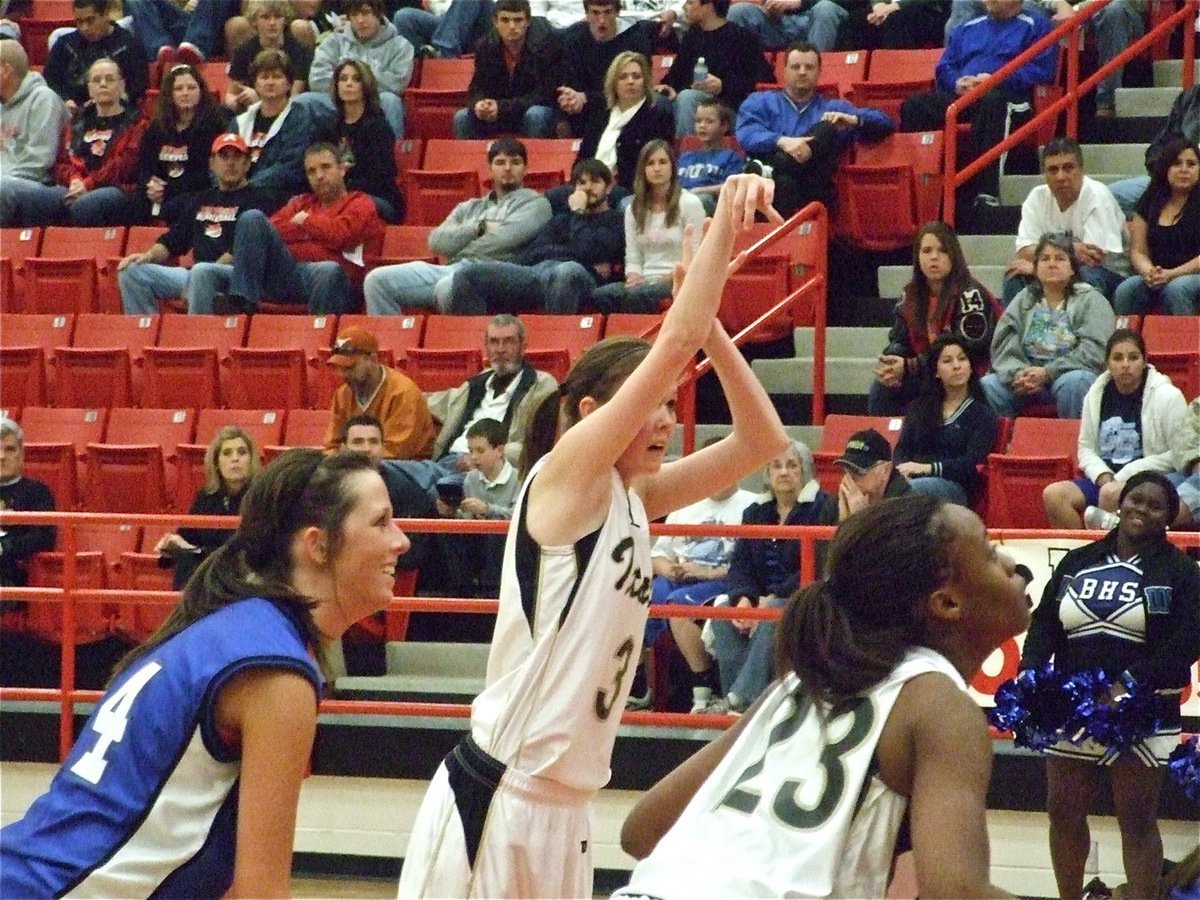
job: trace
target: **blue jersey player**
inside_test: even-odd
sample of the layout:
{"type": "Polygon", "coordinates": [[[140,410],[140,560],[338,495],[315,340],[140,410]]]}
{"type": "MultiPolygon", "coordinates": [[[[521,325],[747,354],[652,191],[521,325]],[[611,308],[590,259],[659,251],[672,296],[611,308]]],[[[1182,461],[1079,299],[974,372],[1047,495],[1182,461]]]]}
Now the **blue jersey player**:
{"type": "Polygon", "coordinates": [[[200,565],[164,626],[123,660],[63,766],[23,818],[0,831],[0,896],[21,898],[71,896],[274,896],[288,894],[297,801],[315,732],[322,644],[339,637],[353,622],[385,606],[392,596],[395,566],[409,542],[394,524],[385,485],[365,455],[348,454],[327,458],[313,449],[285,452],[255,481],[244,499],[241,524],[231,539],[200,565]]]}

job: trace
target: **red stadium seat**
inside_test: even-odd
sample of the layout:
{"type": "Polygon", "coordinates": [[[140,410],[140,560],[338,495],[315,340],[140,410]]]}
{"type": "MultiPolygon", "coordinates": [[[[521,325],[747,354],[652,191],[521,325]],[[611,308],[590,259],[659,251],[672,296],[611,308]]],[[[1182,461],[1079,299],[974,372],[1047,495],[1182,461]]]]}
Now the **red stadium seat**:
{"type": "Polygon", "coordinates": [[[436,226],[442,223],[456,206],[465,200],[480,196],[481,192],[477,172],[472,168],[456,171],[440,171],[410,170],[406,175],[407,223],[417,225],[436,226]]]}
{"type": "Polygon", "coordinates": [[[879,49],[871,51],[866,83],[884,83],[904,81],[933,81],[937,64],[943,52],[943,47],[923,49],[879,49]]]}
{"type": "Polygon", "coordinates": [[[102,441],[108,413],[108,409],[70,409],[39,407],[28,407],[23,410],[22,417],[26,440],[24,451],[24,471],[27,476],[46,483],[54,495],[57,509],[69,510],[78,508],[83,500],[80,485],[84,482],[86,445],[102,441]]]}
{"type": "Polygon", "coordinates": [[[119,406],[132,406],[140,395],[142,380],[144,349],[157,343],[160,316],[132,316],[82,313],[77,317],[74,343],[69,347],[59,348],[56,353],[57,365],[56,405],[76,407],[119,406]]]}
{"type": "Polygon", "coordinates": [[[256,408],[288,409],[310,405],[310,385],[316,385],[319,375],[320,351],[333,345],[337,318],[324,315],[285,315],[275,316],[259,314],[252,318],[246,348],[230,348],[229,406],[247,409],[256,408]]]}
{"type": "Polygon", "coordinates": [[[456,387],[466,380],[482,371],[482,355],[478,348],[460,348],[434,349],[426,347],[409,349],[406,373],[425,393],[456,387]]]}
{"type": "Polygon", "coordinates": [[[407,129],[415,138],[453,138],[453,117],[457,110],[466,106],[468,89],[474,70],[474,60],[470,58],[457,59],[422,59],[417,85],[405,90],[403,96],[406,108],[407,129]]]}
{"type": "Polygon", "coordinates": [[[194,430],[194,415],[187,409],[138,409],[122,407],[111,410],[105,443],[90,443],[87,447],[87,476],[84,494],[86,508],[95,511],[162,513],[169,510],[175,479],[176,446],[192,441],[194,430]]]}
{"type": "Polygon", "coordinates": [[[0,257],[6,262],[6,267],[10,273],[12,290],[10,294],[5,284],[5,296],[0,298],[0,311],[5,313],[24,312],[25,278],[24,259],[38,254],[42,239],[43,228],[2,228],[0,232],[0,257]]]}
{"type": "Polygon", "coordinates": [[[816,476],[823,490],[836,495],[843,474],[835,462],[842,454],[851,435],[861,430],[873,428],[886,438],[893,449],[898,441],[903,418],[832,414],[826,417],[819,446],[813,453],[816,476]]]}
{"type": "Polygon", "coordinates": [[[111,283],[106,281],[110,259],[121,257],[125,245],[126,231],[124,227],[103,227],[91,228],[51,226],[45,229],[38,256],[27,258],[24,263],[25,279],[25,307],[28,311],[48,313],[121,312],[120,297],[111,293],[111,283]],[[100,290],[102,280],[107,285],[104,291],[100,290]]]}
{"type": "Polygon", "coordinates": [[[1168,375],[1189,401],[1200,394],[1200,316],[1151,315],[1142,320],[1142,335],[1146,344],[1148,361],[1163,373],[1168,375]]]}
{"type": "Polygon", "coordinates": [[[46,356],[44,348],[33,346],[0,346],[0,407],[7,409],[19,409],[28,405],[43,405],[48,401],[46,356]]]}
{"type": "Polygon", "coordinates": [[[837,214],[834,219],[835,233],[853,245],[870,250],[886,250],[908,247],[921,224],[939,217],[942,182],[942,136],[939,132],[896,133],[877,143],[856,145],[854,162],[840,165],[835,176],[837,214]],[[880,210],[887,210],[888,215],[880,215],[880,210]]]}
{"type": "Polygon", "coordinates": [[[204,460],[208,446],[223,427],[235,425],[247,432],[255,442],[261,459],[263,447],[282,444],[285,416],[284,410],[242,409],[209,409],[201,409],[197,415],[194,441],[180,444],[176,447],[177,458],[176,463],[177,477],[175,489],[175,507],[178,512],[187,513],[196,495],[203,486],[206,478],[204,460]]]}
{"type": "Polygon", "coordinates": [[[426,321],[425,334],[421,346],[425,348],[438,349],[479,348],[484,346],[486,328],[491,320],[490,316],[429,315],[426,321]]]}
{"type": "Polygon", "coordinates": [[[606,317],[604,331],[605,338],[621,335],[629,335],[651,339],[661,326],[663,318],[661,314],[627,313],[612,313],[606,317]]]}
{"type": "Polygon", "coordinates": [[[1041,492],[1050,483],[1075,477],[1077,470],[1076,456],[1080,421],[1051,418],[1030,418],[1022,416],[1013,424],[1012,437],[1007,453],[993,453],[988,456],[988,490],[987,525],[994,528],[1049,528],[1041,492]]]}
{"type": "Polygon", "coordinates": [[[330,408],[312,410],[300,409],[289,411],[285,425],[283,444],[288,447],[323,447],[332,415],[330,408]]]}
{"type": "Polygon", "coordinates": [[[220,406],[227,391],[229,350],[245,344],[249,323],[247,316],[163,316],[157,346],[145,348],[145,378],[141,405],[158,408],[179,407],[197,408],[220,406]]]}
{"type": "Polygon", "coordinates": [[[429,237],[435,226],[427,225],[389,225],[385,231],[380,258],[368,260],[369,265],[374,266],[399,264],[412,261],[420,261],[435,262],[437,258],[429,246],[429,237]]]}
{"type": "Polygon", "coordinates": [[[532,314],[521,316],[521,321],[525,327],[526,345],[527,350],[563,348],[569,352],[569,364],[574,364],[581,354],[600,339],[604,317],[597,315],[548,315],[532,314]]]}
{"type": "MultiPolygon", "coordinates": [[[[727,281],[719,313],[722,322],[731,334],[737,333],[798,288],[811,271],[822,272],[827,270],[827,246],[811,222],[802,222],[789,232],[781,234],[758,256],[753,258],[727,281]]],[[[813,299],[809,297],[794,303],[789,318],[781,317],[755,335],[753,341],[767,341],[789,336],[795,326],[810,325],[814,322],[813,299]]],[[[776,226],[761,222],[736,240],[735,248],[739,253],[776,232],[776,226]]]]}
{"type": "Polygon", "coordinates": [[[571,367],[571,360],[568,350],[563,347],[549,347],[547,348],[526,349],[524,359],[537,370],[547,372],[560,384],[564,381],[571,367]]]}

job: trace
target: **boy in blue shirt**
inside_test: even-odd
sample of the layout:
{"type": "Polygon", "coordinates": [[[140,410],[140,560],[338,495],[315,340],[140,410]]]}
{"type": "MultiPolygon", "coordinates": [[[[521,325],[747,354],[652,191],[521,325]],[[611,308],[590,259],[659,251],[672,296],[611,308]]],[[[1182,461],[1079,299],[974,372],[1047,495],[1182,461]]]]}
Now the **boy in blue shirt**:
{"type": "Polygon", "coordinates": [[[742,173],[746,158],[740,151],[727,148],[725,140],[734,125],[731,109],[711,97],[698,102],[694,120],[695,131],[701,145],[700,149],[685,151],[679,156],[678,173],[681,186],[699,197],[708,216],[714,214],[718,195],[725,180],[732,175],[742,173]]]}

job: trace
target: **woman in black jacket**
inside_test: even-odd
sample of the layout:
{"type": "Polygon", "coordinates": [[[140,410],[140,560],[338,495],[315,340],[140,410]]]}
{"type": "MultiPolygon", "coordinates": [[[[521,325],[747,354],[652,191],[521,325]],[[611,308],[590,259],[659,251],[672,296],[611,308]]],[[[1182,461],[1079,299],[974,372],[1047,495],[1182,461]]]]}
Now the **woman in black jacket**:
{"type": "Polygon", "coordinates": [[[616,183],[628,190],[632,191],[640,151],[647,142],[657,139],[672,143],[675,129],[673,117],[665,102],[658,102],[653,88],[649,61],[643,54],[627,51],[617,54],[608,68],[605,78],[606,108],[592,110],[581,142],[578,159],[598,158],[614,171],[616,183]]]}
{"type": "Polygon", "coordinates": [[[385,222],[396,224],[403,220],[404,202],[396,183],[397,169],[394,153],[395,136],[381,109],[377,84],[372,71],[363,61],[346,58],[335,67],[331,84],[331,94],[337,113],[336,120],[319,128],[317,139],[335,146],[343,163],[349,166],[345,179],[347,190],[357,190],[370,195],[385,222]]]}
{"type": "Polygon", "coordinates": [[[1110,776],[1130,897],[1157,897],[1163,851],[1156,815],[1167,755],[1178,744],[1181,726],[1180,697],[1190,682],[1189,668],[1200,654],[1200,569],[1165,537],[1168,526],[1178,514],[1179,497],[1170,481],[1160,473],[1140,472],[1127,481],[1120,498],[1121,523],[1102,539],[1070,551],[1058,564],[1033,615],[1020,668],[1040,668],[1052,659],[1057,672],[1069,675],[1085,671],[1103,671],[1115,682],[1114,697],[1135,685],[1156,691],[1159,732],[1119,754],[1089,738],[1080,746],[1063,741],[1047,749],[1047,809],[1049,814],[1051,857],[1060,896],[1080,897],[1090,844],[1087,814],[1106,770],[1110,776]]]}

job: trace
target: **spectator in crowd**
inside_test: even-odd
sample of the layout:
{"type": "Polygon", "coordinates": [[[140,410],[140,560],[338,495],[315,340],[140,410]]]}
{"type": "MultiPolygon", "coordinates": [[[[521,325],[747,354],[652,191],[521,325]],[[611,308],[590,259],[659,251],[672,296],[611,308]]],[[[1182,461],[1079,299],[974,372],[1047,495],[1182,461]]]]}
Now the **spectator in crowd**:
{"type": "Polygon", "coordinates": [[[290,0],[295,17],[289,29],[296,39],[312,49],[344,25],[344,20],[337,8],[339,4],[335,2],[326,3],[321,0],[290,0]]]}
{"type": "Polygon", "coordinates": [[[393,19],[396,31],[425,58],[457,58],[471,53],[479,41],[487,35],[493,22],[495,3],[491,0],[451,0],[440,15],[415,6],[399,9],[393,19]]]}
{"type": "Polygon", "coordinates": [[[625,244],[624,280],[597,288],[592,294],[593,304],[603,312],[658,312],[662,301],[671,296],[675,266],[684,259],[684,242],[690,240],[695,248],[700,243],[705,215],[701,200],[680,187],[676,162],[670,143],[664,140],[653,140],[645,145],[638,160],[633,199],[624,212],[625,244]]]}
{"type": "Polygon", "coordinates": [[[251,64],[250,72],[259,100],[252,104],[234,120],[230,130],[239,133],[250,149],[252,164],[249,179],[251,184],[267,193],[271,199],[271,210],[276,209],[305,188],[305,149],[315,140],[316,124],[309,109],[291,99],[291,85],[294,78],[292,63],[286,54],[279,50],[269,49],[260,52],[251,64]]]}
{"type": "Polygon", "coordinates": [[[370,67],[379,86],[381,107],[397,139],[404,137],[404,106],[400,95],[408,85],[413,72],[414,54],[413,45],[398,34],[393,24],[385,19],[382,2],[378,0],[353,0],[343,5],[343,11],[349,22],[349,28],[331,34],[318,45],[308,76],[309,93],[302,96],[317,108],[324,107],[328,119],[333,109],[331,94],[334,66],[346,59],[360,59],[370,67]]]}
{"type": "MultiPolygon", "coordinates": [[[[519,319],[509,314],[499,314],[492,318],[485,330],[484,349],[488,368],[454,388],[434,394],[431,398],[431,413],[441,425],[430,460],[395,462],[384,466],[386,479],[388,471],[413,483],[431,499],[435,496],[435,485],[442,481],[461,482],[469,466],[466,434],[472,424],[486,418],[496,419],[506,426],[506,452],[511,460],[518,459],[526,441],[532,417],[542,401],[557,391],[559,385],[550,374],[536,369],[524,358],[525,330],[519,319]]],[[[410,516],[412,511],[397,506],[410,516]]]]}
{"type": "MultiPolygon", "coordinates": [[[[344,384],[335,391],[331,407],[332,415],[326,437],[326,451],[336,451],[344,435],[348,442],[347,424],[354,416],[365,415],[373,416],[379,421],[382,437],[382,459],[428,459],[437,433],[426,400],[416,384],[405,374],[379,362],[379,345],[376,336],[358,326],[349,326],[340,330],[330,353],[328,363],[341,371],[344,384]]],[[[347,449],[363,449],[346,443],[347,449]]]]}
{"type": "Polygon", "coordinates": [[[1175,468],[1177,435],[1186,428],[1188,411],[1184,396],[1168,377],[1146,362],[1145,343],[1139,334],[1127,329],[1118,329],[1110,336],[1105,349],[1105,368],[1085,395],[1078,441],[1077,458],[1082,477],[1052,483],[1043,490],[1043,502],[1052,528],[1077,529],[1084,527],[1111,529],[1125,483],[1139,471],[1170,472],[1175,468]]]}
{"type": "Polygon", "coordinates": [[[975,373],[981,376],[989,370],[991,344],[996,322],[1003,310],[985,286],[971,276],[957,236],[951,227],[937,220],[923,226],[916,235],[913,246],[913,275],[894,311],[894,322],[889,333],[888,343],[878,360],[868,395],[868,412],[875,416],[902,415],[908,402],[917,394],[923,374],[933,366],[929,351],[933,340],[945,333],[955,334],[965,345],[975,373]]]}
{"type": "MultiPolygon", "coordinates": [[[[612,105],[608,74],[615,58],[622,53],[640,54],[648,60],[653,54],[653,28],[644,27],[644,23],[634,23],[625,27],[617,20],[621,0],[584,0],[584,18],[563,33],[563,59],[562,80],[557,89],[557,102],[560,114],[559,135],[582,137],[593,119],[612,105]]],[[[644,81],[647,91],[651,83],[647,68],[644,81]]],[[[581,154],[581,158],[597,155],[593,152],[581,154]]],[[[605,161],[612,168],[614,161],[605,161]]]]}
{"type": "Polygon", "coordinates": [[[848,17],[847,4],[831,0],[765,0],[761,4],[754,2],[737,2],[731,6],[728,18],[732,22],[755,33],[767,50],[778,50],[796,42],[808,42],[818,53],[833,50],[837,43],[839,30],[848,17]]]}
{"type": "Polygon", "coordinates": [[[431,233],[429,243],[431,252],[450,260],[446,265],[416,262],[376,268],[367,276],[364,287],[367,312],[374,315],[398,314],[402,306],[447,309],[450,303],[451,277],[467,260],[484,259],[512,260],[551,219],[550,203],[534,190],[522,187],[527,163],[527,150],[520,141],[508,137],[496,139],[488,148],[487,155],[494,189],[484,197],[465,201],[457,205],[444,222],[431,233]]]}
{"type": "Polygon", "coordinates": [[[895,126],[889,116],[877,110],[855,107],[843,100],[826,98],[816,92],[821,63],[819,52],[811,43],[791,44],[787,49],[783,89],[757,92],[750,95],[738,111],[736,133],[739,142],[748,154],[772,168],[775,182],[775,207],[784,216],[790,216],[809,202],[820,201],[829,205],[833,191],[833,174],[843,151],[856,139],[879,140],[893,132],[895,126]]]}
{"type": "Polygon", "coordinates": [[[698,103],[704,99],[715,99],[732,109],[737,109],[759,82],[773,82],[774,76],[764,56],[762,44],[754,33],[728,22],[729,0],[702,0],[685,4],[684,11],[688,26],[667,75],[656,89],[674,103],[676,136],[692,135],[698,103]]]}
{"type": "Polygon", "coordinates": [[[88,81],[91,102],[81,108],[64,129],[57,165],[54,169],[54,184],[31,187],[22,204],[25,210],[21,215],[30,224],[53,225],[65,221],[78,226],[124,225],[129,215],[129,197],[135,186],[138,151],[147,122],[135,106],[126,107],[123,101],[124,89],[120,70],[112,60],[99,59],[90,67],[88,81]],[[34,215],[46,216],[37,223],[29,219],[34,215]]]}
{"type": "Polygon", "coordinates": [[[745,154],[728,146],[728,137],[733,126],[733,115],[729,107],[710,97],[697,102],[693,129],[699,142],[699,148],[680,152],[678,168],[681,187],[700,198],[707,214],[713,214],[721,187],[727,178],[742,171],[745,165],[745,154]]]}
{"type": "Polygon", "coordinates": [[[184,296],[190,313],[211,313],[215,296],[227,284],[232,272],[234,228],[237,218],[249,209],[264,210],[267,200],[262,191],[248,184],[247,177],[250,167],[250,151],[238,134],[220,134],[213,140],[209,163],[216,185],[191,196],[190,206],[148,250],[129,254],[118,263],[117,274],[124,313],[131,315],[149,315],[158,313],[158,300],[184,296]],[[195,262],[190,269],[166,264],[191,252],[195,262]]]}
{"type": "MultiPolygon", "coordinates": [[[[711,604],[718,596],[727,592],[730,567],[736,541],[729,537],[664,535],[658,538],[652,548],[653,579],[650,605],[679,604],[698,606],[711,604]]],[[[688,667],[687,681],[694,712],[722,712],[724,701],[714,661],[703,642],[701,629],[704,621],[673,617],[668,619],[650,618],[647,622],[643,645],[649,653],[662,633],[669,629],[688,667]]],[[[756,500],[755,494],[734,484],[667,516],[667,525],[741,525],[746,508],[756,500]]],[[[631,701],[630,706],[651,706],[654,701],[652,690],[639,704],[631,701]]],[[[714,445],[720,438],[710,438],[703,447],[714,445]]]]}
{"type": "MultiPolygon", "coordinates": [[[[839,45],[848,48],[872,50],[879,49],[918,49],[938,46],[943,43],[943,33],[948,3],[938,0],[876,0],[872,2],[845,3],[849,17],[839,28],[839,45]]],[[[954,5],[970,5],[969,0],[959,0],[954,5]]]]}
{"type": "Polygon", "coordinates": [[[494,5],[494,27],[480,42],[476,50],[474,70],[468,91],[468,106],[454,114],[454,131],[457,138],[487,138],[503,132],[537,138],[552,137],[555,130],[555,102],[557,78],[561,67],[561,41],[546,20],[532,18],[528,0],[498,0],[494,5]]]}
{"type": "Polygon", "coordinates": [[[110,17],[111,0],[73,0],[72,7],[76,27],[52,42],[43,71],[46,81],[65,102],[68,112],[72,115],[90,99],[88,79],[90,67],[101,58],[111,60],[119,69],[130,106],[136,107],[148,87],[148,69],[144,55],[134,36],[128,31],[116,25],[110,17]]]}
{"type": "Polygon", "coordinates": [[[1049,233],[1065,233],[1071,236],[1075,255],[1080,264],[1080,277],[1111,301],[1117,287],[1129,272],[1128,245],[1124,217],[1116,201],[1105,185],[1085,175],[1082,149],[1075,140],[1060,136],[1050,141],[1042,150],[1042,168],[1046,183],[1033,188],[1024,201],[1016,241],[1016,255],[1007,267],[1003,300],[1010,303],[1019,290],[1033,283],[1033,250],[1041,235],[1049,233]]]}
{"type": "MultiPolygon", "coordinates": [[[[1136,0],[1113,0],[1088,21],[1086,31],[1096,40],[1096,67],[1103,66],[1143,36],[1145,27],[1136,0]]],[[[1124,67],[1120,66],[1097,86],[1095,97],[1097,118],[1111,119],[1116,117],[1115,96],[1117,88],[1121,87],[1124,67]]],[[[1041,0],[1043,6],[1052,17],[1055,25],[1068,20],[1092,0],[1078,0],[1074,3],[1064,0],[1041,0]]]]}
{"type": "MultiPolygon", "coordinates": [[[[1040,13],[1022,11],[1021,0],[986,0],[987,15],[968,21],[955,29],[935,69],[936,83],[934,90],[910,95],[901,107],[901,131],[942,130],[946,111],[957,99],[988,79],[1004,65],[1014,59],[1052,30],[1051,21],[1040,13]]],[[[960,116],[971,122],[971,151],[963,161],[964,166],[1002,141],[1008,129],[1011,103],[1029,110],[1034,86],[1052,82],[1057,59],[1057,47],[1052,44],[1001,83],[984,94],[960,116]]],[[[964,194],[983,206],[998,206],[1000,164],[997,160],[964,186],[964,194]]]]}
{"type": "Polygon", "coordinates": [[[910,483],[894,466],[892,447],[884,436],[874,429],[865,429],[851,435],[842,454],[835,462],[844,473],[836,495],[823,495],[823,501],[814,524],[838,525],[854,514],[885,499],[903,496],[912,490],[910,483]]]}
{"type": "Polygon", "coordinates": [[[39,224],[47,219],[60,202],[57,197],[47,197],[45,188],[50,182],[66,114],[62,99],[47,85],[42,75],[29,70],[28,59],[22,46],[16,40],[2,40],[0,44],[0,118],[4,122],[0,134],[0,228],[39,224]]]}
{"type": "Polygon", "coordinates": [[[233,260],[228,292],[215,297],[213,313],[254,313],[264,296],[285,304],[304,304],[310,313],[344,313],[354,308],[363,277],[364,254],[381,249],[385,226],[368,194],[346,190],[345,168],[333,146],[317,142],[304,153],[304,167],[312,192],[297,195],[268,219],[264,212],[250,209],[238,217],[234,227],[233,260]]]}
{"type": "Polygon", "coordinates": [[[140,42],[147,60],[158,63],[165,67],[177,63],[195,65],[219,54],[222,50],[223,32],[225,22],[239,12],[238,0],[191,0],[183,4],[169,0],[137,0],[129,4],[129,11],[132,16],[134,33],[140,42]]]}
{"type": "Polygon", "coordinates": [[[1176,452],[1176,470],[1167,476],[1177,486],[1181,502],[1180,513],[1175,522],[1177,527],[1194,530],[1200,522],[1200,395],[1191,402],[1182,426],[1175,432],[1173,440],[1176,452]]]}
{"type": "Polygon", "coordinates": [[[1130,229],[1132,237],[1131,257],[1135,274],[1121,283],[1115,292],[1114,307],[1119,314],[1144,314],[1160,311],[1175,315],[1197,315],[1200,311],[1200,148],[1195,141],[1182,137],[1167,144],[1157,161],[1150,183],[1138,204],[1130,229]]]}
{"type": "MultiPolygon", "coordinates": [[[[246,491],[261,469],[259,450],[252,436],[239,426],[231,425],[220,429],[208,446],[204,458],[205,482],[197,493],[188,511],[189,515],[237,517],[246,491]]],[[[166,565],[173,568],[173,590],[181,591],[202,560],[223,544],[233,532],[233,528],[211,528],[181,527],[177,531],[164,534],[153,548],[166,565]]]]}
{"type": "Polygon", "coordinates": [[[1086,393],[1103,367],[1105,343],[1114,330],[1115,318],[1110,305],[1096,289],[1080,280],[1071,239],[1064,235],[1044,235],[1034,249],[1034,284],[1022,290],[1005,310],[996,326],[991,353],[992,370],[981,382],[989,403],[999,415],[1014,418],[1027,403],[1055,403],[1059,418],[1080,418],[1086,393]]]}
{"type": "Polygon", "coordinates": [[[347,59],[338,64],[334,72],[332,98],[338,115],[332,123],[322,123],[318,129],[318,140],[334,145],[347,169],[346,188],[369,194],[385,222],[398,223],[403,220],[404,203],[397,184],[397,169],[394,152],[394,135],[382,112],[377,84],[369,66],[359,60],[347,59]]]}
{"type": "Polygon", "coordinates": [[[650,65],[647,57],[631,52],[623,52],[614,57],[605,76],[605,90],[606,106],[589,105],[588,122],[580,145],[578,159],[597,158],[612,170],[617,183],[627,189],[632,189],[639,155],[643,147],[651,140],[671,141],[674,134],[672,116],[666,101],[659,101],[652,87],[650,65]]]}
{"type": "Polygon", "coordinates": [[[977,467],[985,463],[996,442],[998,419],[985,398],[968,354],[969,344],[954,334],[943,334],[934,341],[929,350],[930,366],[923,376],[924,386],[907,411],[893,458],[895,469],[908,479],[914,491],[929,494],[963,506],[970,506],[979,496],[981,484],[977,467]]]}
{"type": "MultiPolygon", "coordinates": [[[[16,422],[4,416],[0,416],[0,509],[17,512],[51,512],[56,509],[52,492],[44,483],[24,476],[24,432],[16,422]]],[[[36,553],[54,550],[58,530],[52,525],[5,524],[0,530],[0,587],[21,587],[27,583],[26,565],[29,558],[36,553]]],[[[5,612],[10,608],[6,600],[4,607],[5,612]]]]}
{"type": "MultiPolygon", "coordinates": [[[[713,653],[717,662],[727,710],[743,712],[765,688],[773,676],[775,622],[755,619],[711,619],[713,653]]],[[[740,538],[736,541],[726,581],[728,602],[736,608],[775,608],[784,606],[800,584],[800,544],[799,540],[740,538]]],[[[818,524],[819,512],[830,498],[821,490],[815,476],[811,451],[803,443],[793,442],[792,447],[767,464],[766,479],[771,499],[745,507],[741,525],[801,526],[818,524]]],[[[704,711],[723,711],[720,705],[709,704],[704,711]]]]}
{"type": "Polygon", "coordinates": [[[238,46],[231,57],[228,71],[230,82],[223,103],[237,114],[243,112],[260,99],[253,87],[250,69],[254,60],[263,49],[274,49],[283,51],[291,62],[294,76],[291,86],[291,93],[294,97],[304,91],[313,55],[312,49],[296,39],[288,26],[292,18],[291,5],[285,0],[252,0],[247,13],[254,35],[238,46]]]}
{"type": "Polygon", "coordinates": [[[595,159],[578,161],[573,168],[573,192],[568,196],[567,209],[556,214],[521,255],[520,262],[470,261],[454,273],[446,312],[457,314],[517,313],[521,312],[574,313],[589,300],[594,288],[619,279],[624,260],[624,215],[611,205],[612,176],[607,166],[595,159]]]}
{"type": "MultiPolygon", "coordinates": [[[[514,466],[506,457],[505,448],[506,429],[504,423],[486,417],[475,422],[466,431],[469,469],[461,483],[439,481],[436,508],[440,516],[469,520],[510,520],[521,481],[514,466]]],[[[499,587],[505,540],[505,535],[441,534],[439,543],[450,578],[448,587],[456,594],[495,597],[499,587]]]]}
{"type": "Polygon", "coordinates": [[[138,185],[132,200],[132,221],[143,224],[163,219],[170,226],[193,207],[196,195],[210,188],[209,165],[210,149],[216,137],[227,130],[226,113],[213,98],[201,73],[192,65],[180,64],[170,68],[163,76],[155,110],[142,142],[138,166],[138,185]]]}
{"type": "MultiPolygon", "coordinates": [[[[1167,144],[1179,137],[1186,137],[1194,144],[1200,143],[1200,82],[1191,88],[1182,92],[1176,97],[1166,121],[1161,130],[1157,133],[1145,152],[1145,167],[1148,172],[1154,170],[1167,144]]],[[[1109,188],[1128,218],[1132,218],[1138,202],[1151,182],[1148,174],[1120,180],[1109,184],[1109,188]]]]}

